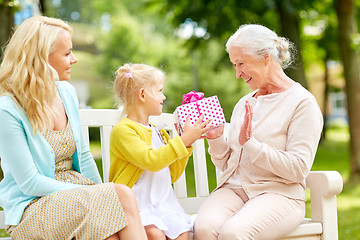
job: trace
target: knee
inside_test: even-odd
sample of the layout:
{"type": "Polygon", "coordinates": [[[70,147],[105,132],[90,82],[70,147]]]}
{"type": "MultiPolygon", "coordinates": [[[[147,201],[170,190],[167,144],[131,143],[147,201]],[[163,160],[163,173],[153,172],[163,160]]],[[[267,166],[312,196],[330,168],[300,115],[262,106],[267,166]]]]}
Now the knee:
{"type": "Polygon", "coordinates": [[[243,235],[239,235],[238,231],[233,230],[235,229],[228,228],[224,228],[220,231],[218,239],[221,240],[226,240],[243,239],[253,239],[251,238],[239,238],[242,237],[246,237],[243,235]]]}
{"type": "Polygon", "coordinates": [[[208,217],[203,217],[198,215],[195,222],[194,227],[194,238],[195,240],[212,239],[217,239],[217,234],[219,227],[220,224],[215,221],[215,219],[212,219],[208,217]]]}
{"type": "Polygon", "coordinates": [[[117,194],[120,199],[124,198],[125,199],[131,199],[135,198],[135,196],[131,189],[127,186],[122,184],[114,184],[115,189],[117,194]]]}
{"type": "Polygon", "coordinates": [[[256,232],[251,226],[243,225],[244,224],[235,225],[231,224],[231,222],[228,223],[230,224],[225,224],[220,230],[218,239],[221,240],[232,240],[236,239],[237,240],[241,240],[254,239],[254,236],[256,232]]]}
{"type": "Polygon", "coordinates": [[[121,184],[114,184],[115,188],[116,191],[122,206],[124,210],[127,214],[136,213],[137,215],[138,211],[138,208],[136,198],[133,192],[128,186],[121,184]]]}
{"type": "Polygon", "coordinates": [[[160,240],[165,239],[165,235],[164,232],[157,228],[153,226],[154,227],[145,227],[147,238],[148,236],[148,240],[160,240]]]}

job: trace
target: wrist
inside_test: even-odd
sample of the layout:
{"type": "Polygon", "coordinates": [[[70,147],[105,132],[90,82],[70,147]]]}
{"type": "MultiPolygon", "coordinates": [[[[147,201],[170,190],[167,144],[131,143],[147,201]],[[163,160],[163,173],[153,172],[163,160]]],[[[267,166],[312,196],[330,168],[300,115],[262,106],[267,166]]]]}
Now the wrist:
{"type": "Polygon", "coordinates": [[[180,136],[180,138],[185,146],[187,148],[191,147],[192,143],[191,141],[187,136],[183,134],[184,135],[180,136]]]}

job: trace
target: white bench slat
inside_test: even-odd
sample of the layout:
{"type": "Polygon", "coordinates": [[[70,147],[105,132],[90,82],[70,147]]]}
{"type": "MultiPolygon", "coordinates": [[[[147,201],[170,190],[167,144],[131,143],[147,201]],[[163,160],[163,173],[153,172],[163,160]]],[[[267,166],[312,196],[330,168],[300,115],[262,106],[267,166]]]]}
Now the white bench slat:
{"type": "MultiPolygon", "coordinates": [[[[311,211],[312,219],[305,219],[301,225],[282,239],[285,240],[313,240],[317,239],[326,240],[338,240],[338,234],[336,195],[341,192],[343,184],[341,175],[335,171],[311,171],[306,181],[307,186],[310,190],[311,202],[311,211]]],[[[206,156],[204,140],[198,140],[194,145],[194,150],[193,154],[196,192],[196,197],[188,197],[187,191],[185,171],[180,178],[174,185],[174,191],[180,203],[188,214],[195,214],[198,210],[201,204],[209,194],[208,179],[206,163],[206,156]]],[[[89,142],[89,127],[99,127],[102,153],[103,174],[104,182],[108,182],[108,177],[110,165],[110,134],[112,127],[120,120],[121,111],[116,109],[81,109],[80,116],[85,139],[89,142]]],[[[157,125],[160,121],[167,124],[166,130],[169,131],[171,138],[175,137],[177,133],[174,126],[174,118],[172,114],[164,113],[160,116],[151,117],[150,121],[157,125]]],[[[4,212],[0,210],[0,228],[4,229],[4,212]]],[[[229,130],[229,124],[225,124],[224,136],[228,136],[229,130]]],[[[216,177],[218,182],[221,172],[216,168],[216,177]]],[[[11,238],[0,238],[5,240],[11,238]]]]}
{"type": "Polygon", "coordinates": [[[103,174],[103,180],[104,182],[108,182],[109,180],[110,160],[110,133],[111,135],[112,126],[104,126],[100,128],[100,134],[101,144],[102,156],[103,162],[102,160],[103,174]]]}
{"type": "Polygon", "coordinates": [[[0,211],[0,229],[4,229],[5,227],[5,223],[4,225],[5,221],[5,215],[4,211],[0,211]]]}
{"type": "Polygon", "coordinates": [[[193,144],[193,161],[195,172],[194,170],[195,178],[196,196],[201,197],[205,197],[209,195],[208,178],[207,172],[206,157],[204,141],[203,139],[200,139],[193,144]]]}
{"type": "Polygon", "coordinates": [[[305,236],[314,235],[319,238],[323,231],[322,226],[322,224],[317,222],[313,222],[312,219],[306,218],[305,218],[301,225],[297,228],[288,234],[287,235],[286,239],[289,237],[295,237],[301,235],[305,236]]]}

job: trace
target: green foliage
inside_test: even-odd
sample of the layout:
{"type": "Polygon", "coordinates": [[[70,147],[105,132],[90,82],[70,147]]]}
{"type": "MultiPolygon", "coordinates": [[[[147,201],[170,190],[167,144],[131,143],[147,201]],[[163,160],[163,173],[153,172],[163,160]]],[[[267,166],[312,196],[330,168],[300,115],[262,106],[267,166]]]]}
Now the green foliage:
{"type": "MultiPolygon", "coordinates": [[[[167,75],[164,92],[167,97],[164,106],[164,112],[172,112],[181,103],[182,95],[192,90],[203,91],[206,96],[218,95],[228,121],[232,110],[238,99],[248,91],[241,80],[237,80],[224,48],[225,41],[208,40],[207,44],[201,45],[196,49],[188,48],[188,41],[176,35],[173,26],[165,22],[163,16],[158,16],[160,5],[147,5],[145,10],[142,1],[135,3],[126,1],[116,5],[110,0],[107,6],[98,1],[92,3],[98,7],[97,12],[102,15],[111,14],[108,22],[110,29],[99,30],[96,36],[98,51],[102,52],[87,69],[97,69],[105,86],[111,86],[117,68],[128,62],[149,64],[161,68],[167,75]]],[[[101,103],[101,99],[95,96],[100,94],[92,91],[91,96],[91,105],[101,103]],[[92,98],[97,98],[96,102],[92,98]]]]}
{"type": "Polygon", "coordinates": [[[141,30],[141,25],[133,17],[129,16],[125,16],[124,17],[122,13],[121,17],[113,19],[112,24],[111,34],[108,34],[104,37],[103,42],[102,60],[99,65],[99,70],[102,75],[107,77],[111,77],[118,67],[122,65],[127,62],[136,62],[140,61],[139,56],[144,55],[143,50],[141,46],[144,41],[142,37],[141,30]]]}
{"type": "Polygon", "coordinates": [[[19,11],[21,9],[21,5],[19,1],[11,0],[0,0],[0,7],[2,7],[11,8],[14,13],[17,11],[19,11]]]}

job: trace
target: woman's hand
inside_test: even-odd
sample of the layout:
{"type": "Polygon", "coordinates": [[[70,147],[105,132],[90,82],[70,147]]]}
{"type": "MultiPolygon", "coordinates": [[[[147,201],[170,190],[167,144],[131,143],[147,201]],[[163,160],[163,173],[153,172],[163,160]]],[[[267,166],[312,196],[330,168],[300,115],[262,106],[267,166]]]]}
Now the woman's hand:
{"type": "Polygon", "coordinates": [[[215,139],[220,137],[223,133],[224,132],[224,128],[225,124],[221,124],[221,125],[213,129],[212,129],[206,133],[207,140],[208,139],[215,139]]]}
{"type": "Polygon", "coordinates": [[[213,125],[208,123],[213,119],[209,119],[203,122],[203,115],[201,115],[197,121],[193,124],[190,123],[190,116],[187,117],[186,120],[184,127],[184,131],[180,137],[186,147],[190,147],[195,141],[201,138],[203,134],[213,127],[213,125]]]}
{"type": "Polygon", "coordinates": [[[246,100],[245,104],[245,108],[246,112],[244,116],[244,121],[241,127],[239,137],[239,141],[240,145],[243,145],[251,138],[252,134],[252,124],[253,110],[251,104],[246,100]]]}

